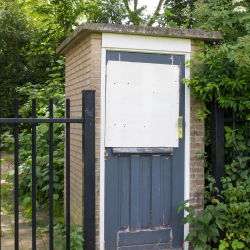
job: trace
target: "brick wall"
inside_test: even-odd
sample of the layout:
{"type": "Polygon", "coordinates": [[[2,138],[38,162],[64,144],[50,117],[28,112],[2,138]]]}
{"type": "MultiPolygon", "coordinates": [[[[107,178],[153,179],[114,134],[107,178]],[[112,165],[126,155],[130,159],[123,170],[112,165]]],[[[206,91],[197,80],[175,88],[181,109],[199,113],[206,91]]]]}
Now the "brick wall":
{"type": "MultiPolygon", "coordinates": [[[[204,146],[205,126],[201,119],[196,116],[197,110],[202,108],[201,104],[196,103],[191,96],[190,107],[190,204],[193,205],[196,211],[196,214],[200,214],[203,210],[204,206],[203,205],[203,196],[200,195],[200,191],[204,186],[204,172],[203,161],[196,161],[196,159],[202,155],[194,154],[203,150],[204,153],[204,146]]],[[[199,50],[198,44],[191,40],[191,59],[194,59],[194,52],[199,50]]],[[[199,42],[203,44],[205,42],[199,42]]],[[[192,75],[192,70],[191,73],[192,75]]]]}
{"type": "MultiPolygon", "coordinates": [[[[89,89],[96,90],[96,114],[95,126],[96,134],[96,139],[95,143],[96,149],[96,164],[95,162],[96,190],[96,249],[99,249],[99,213],[100,179],[99,181],[100,173],[100,108],[101,71],[101,34],[92,33],[72,49],[66,54],[66,75],[65,88],[66,98],[71,99],[71,109],[70,116],[76,118],[82,117],[82,90],[87,90],[89,89]]],[[[83,167],[82,158],[82,124],[71,124],[71,138],[70,142],[71,150],[71,163],[71,187],[70,191],[71,199],[71,222],[77,224],[81,224],[82,222],[83,207],[82,200],[82,185],[83,187],[82,176],[83,167]]]]}

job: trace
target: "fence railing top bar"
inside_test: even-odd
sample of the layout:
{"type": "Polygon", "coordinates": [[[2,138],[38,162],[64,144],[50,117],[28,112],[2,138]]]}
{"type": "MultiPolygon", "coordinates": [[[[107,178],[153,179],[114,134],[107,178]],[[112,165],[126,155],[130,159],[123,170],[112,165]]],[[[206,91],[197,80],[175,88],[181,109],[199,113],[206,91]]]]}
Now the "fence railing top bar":
{"type": "Polygon", "coordinates": [[[249,120],[242,118],[224,118],[224,123],[227,122],[250,122],[249,120]]]}
{"type": "Polygon", "coordinates": [[[84,121],[84,119],[82,118],[0,118],[0,124],[7,123],[27,123],[83,123],[84,121]]]}

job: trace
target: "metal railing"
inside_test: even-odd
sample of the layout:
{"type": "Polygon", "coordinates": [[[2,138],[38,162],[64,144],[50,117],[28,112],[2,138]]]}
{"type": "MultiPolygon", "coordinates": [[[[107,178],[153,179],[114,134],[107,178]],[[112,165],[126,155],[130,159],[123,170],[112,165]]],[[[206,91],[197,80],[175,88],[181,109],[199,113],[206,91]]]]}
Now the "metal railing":
{"type": "MultiPolygon", "coordinates": [[[[17,99],[15,99],[14,108],[15,114],[14,118],[4,118],[0,118],[0,158],[1,160],[1,124],[14,124],[14,206],[15,250],[19,250],[19,199],[18,195],[19,177],[18,168],[19,166],[18,143],[19,123],[27,123],[32,124],[32,249],[36,250],[36,124],[41,123],[49,123],[49,209],[49,249],[53,250],[53,241],[54,237],[53,232],[53,123],[66,123],[66,129],[65,135],[66,139],[66,204],[66,249],[70,250],[70,123],[78,123],[82,124],[83,133],[82,138],[82,151],[84,160],[84,175],[83,188],[84,192],[82,204],[85,205],[83,217],[83,236],[85,239],[85,243],[86,249],[90,250],[95,249],[95,90],[84,90],[82,93],[82,118],[70,118],[70,100],[66,98],[66,118],[53,118],[53,99],[50,99],[49,108],[49,118],[36,118],[36,99],[32,99],[32,118],[19,118],[18,109],[19,104],[17,99]],[[84,203],[86,199],[88,202],[84,203]]],[[[0,99],[0,117],[1,117],[1,97],[0,99]]],[[[1,215],[0,217],[0,232],[1,230],[1,215]]],[[[0,238],[0,250],[1,248],[1,236],[0,238]]],[[[1,166],[0,168],[0,177],[1,175],[1,166]]],[[[0,186],[0,195],[1,193],[1,184],[0,186]]],[[[1,198],[0,200],[0,208],[1,206],[1,198]]]]}
{"type": "MultiPolygon", "coordinates": [[[[225,117],[224,109],[219,106],[218,102],[213,100],[211,104],[211,148],[212,174],[215,178],[216,186],[219,190],[219,192],[223,190],[221,180],[222,177],[225,177],[225,127],[224,129],[225,123],[231,123],[234,131],[236,127],[236,123],[245,123],[245,144],[246,148],[245,152],[245,156],[248,157],[248,128],[249,120],[242,118],[237,118],[235,112],[236,111],[232,111],[232,117],[229,118],[225,117]]],[[[236,155],[235,148],[233,148],[233,160],[235,160],[236,155]]],[[[246,161],[246,167],[248,168],[249,163],[250,162],[246,161]]]]}

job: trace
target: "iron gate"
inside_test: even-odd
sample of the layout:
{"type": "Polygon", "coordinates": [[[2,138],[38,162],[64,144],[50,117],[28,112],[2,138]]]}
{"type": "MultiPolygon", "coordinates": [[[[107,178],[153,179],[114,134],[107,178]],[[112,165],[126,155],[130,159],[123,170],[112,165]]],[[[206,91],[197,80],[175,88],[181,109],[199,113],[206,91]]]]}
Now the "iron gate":
{"type": "MultiPolygon", "coordinates": [[[[70,100],[66,99],[66,118],[53,118],[53,99],[50,99],[49,110],[49,118],[36,118],[36,99],[32,99],[32,118],[18,118],[18,99],[15,99],[14,109],[16,118],[0,118],[0,144],[1,146],[1,124],[5,123],[10,124],[14,124],[14,202],[15,206],[14,211],[15,250],[19,250],[19,212],[18,187],[19,183],[18,176],[18,132],[20,123],[25,123],[32,124],[32,249],[36,250],[36,124],[41,123],[49,123],[49,209],[49,249],[53,250],[53,123],[66,123],[66,249],[70,250],[70,123],[78,123],[82,124],[82,148],[84,167],[84,196],[83,194],[84,214],[83,237],[85,240],[85,247],[89,250],[95,249],[95,90],[84,90],[82,93],[82,118],[70,118],[70,100]]],[[[1,97],[0,99],[0,117],[1,117],[1,97]]],[[[1,229],[1,215],[0,217],[0,231],[1,229]]],[[[1,236],[0,238],[0,250],[1,248],[1,236]]],[[[1,149],[0,151],[0,160],[1,158],[1,149]]],[[[0,186],[0,195],[1,193],[1,184],[0,186]]],[[[0,169],[0,177],[1,175],[1,167],[0,169]]],[[[0,201],[0,208],[1,206],[1,199],[0,201]]]]}

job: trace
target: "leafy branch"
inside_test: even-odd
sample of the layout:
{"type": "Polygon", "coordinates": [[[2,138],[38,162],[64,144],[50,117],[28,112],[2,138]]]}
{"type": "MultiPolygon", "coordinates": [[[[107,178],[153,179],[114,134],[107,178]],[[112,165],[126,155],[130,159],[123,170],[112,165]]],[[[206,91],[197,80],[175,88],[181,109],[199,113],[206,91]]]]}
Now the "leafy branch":
{"type": "Polygon", "coordinates": [[[147,26],[152,26],[153,25],[155,21],[157,16],[158,16],[164,1],[165,0],[159,0],[159,2],[155,11],[155,12],[148,23],[147,26]]]}

